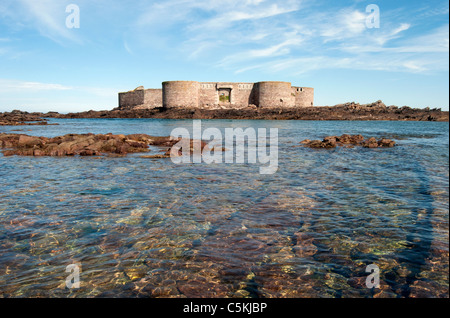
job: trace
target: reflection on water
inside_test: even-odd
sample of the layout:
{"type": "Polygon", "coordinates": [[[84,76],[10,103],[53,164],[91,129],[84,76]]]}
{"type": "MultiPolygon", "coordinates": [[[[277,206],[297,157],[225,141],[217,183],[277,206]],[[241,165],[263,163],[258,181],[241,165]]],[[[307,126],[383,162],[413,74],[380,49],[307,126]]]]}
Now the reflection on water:
{"type": "MultiPolygon", "coordinates": [[[[53,158],[0,157],[0,295],[6,297],[340,297],[448,297],[448,231],[449,189],[448,124],[411,122],[329,122],[220,120],[201,122],[206,127],[254,127],[279,128],[279,169],[275,175],[259,175],[259,166],[244,164],[197,164],[175,165],[168,159],[152,160],[133,155],[123,158],[53,158]],[[391,149],[349,149],[319,150],[297,147],[299,141],[344,133],[394,138],[399,146],[391,149]],[[66,265],[81,264],[81,288],[69,290],[65,287],[66,265]],[[380,289],[371,290],[365,287],[366,267],[375,263],[380,269],[380,289]]],[[[58,120],[59,126],[24,128],[26,134],[48,136],[70,133],[147,133],[151,135],[168,135],[174,127],[192,128],[192,120],[85,120],[72,120],[58,120]]],[[[18,128],[1,127],[1,133],[18,128]]]]}

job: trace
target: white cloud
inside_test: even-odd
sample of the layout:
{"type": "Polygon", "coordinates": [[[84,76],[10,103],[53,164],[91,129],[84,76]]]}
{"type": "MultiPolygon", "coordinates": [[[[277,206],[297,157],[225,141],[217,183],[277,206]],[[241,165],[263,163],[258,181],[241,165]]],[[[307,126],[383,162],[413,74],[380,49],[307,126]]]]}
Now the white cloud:
{"type": "MultiPolygon", "coordinates": [[[[356,10],[342,9],[336,13],[324,12],[319,12],[310,15],[302,21],[289,23],[289,28],[296,31],[291,38],[302,38],[301,45],[286,46],[274,44],[260,50],[244,50],[225,57],[218,66],[239,73],[260,70],[269,73],[301,74],[307,72],[325,69],[345,69],[391,71],[414,73],[422,73],[448,70],[449,35],[448,24],[419,36],[411,37],[412,32],[406,32],[414,28],[413,21],[407,23],[397,19],[386,20],[381,29],[367,29],[365,23],[365,15],[361,12],[356,10]],[[261,63],[256,60],[258,53],[271,59],[261,63]]],[[[279,37],[284,38],[288,32],[287,25],[284,33],[277,30],[279,37]]]]}
{"type": "Polygon", "coordinates": [[[79,86],[70,86],[54,83],[47,83],[27,81],[10,79],[0,79],[0,92],[18,92],[26,90],[27,92],[32,93],[50,91],[66,91],[81,92],[97,96],[103,97],[107,97],[116,96],[119,90],[114,88],[95,87],[79,86]]]}
{"type": "Polygon", "coordinates": [[[0,88],[2,91],[21,90],[39,91],[46,90],[69,90],[73,87],[65,86],[60,84],[46,83],[34,82],[15,80],[4,79],[0,79],[0,88]]]}
{"type": "Polygon", "coordinates": [[[386,45],[390,41],[398,38],[398,34],[403,31],[409,29],[410,25],[402,25],[389,33],[377,37],[362,41],[351,46],[342,46],[341,49],[348,52],[373,53],[395,53],[399,54],[406,53],[449,53],[449,26],[447,25],[430,31],[426,34],[412,37],[404,38],[391,45],[386,45]]]}
{"type": "Polygon", "coordinates": [[[321,23],[316,23],[311,26],[317,29],[320,37],[322,37],[324,42],[336,41],[357,36],[366,30],[366,14],[360,11],[356,10],[343,9],[334,14],[327,13],[326,15],[321,14],[321,23]]]}
{"type": "Polygon", "coordinates": [[[280,43],[276,44],[260,49],[254,49],[242,52],[228,56],[222,59],[218,64],[220,66],[226,66],[231,64],[238,63],[250,60],[254,60],[260,58],[270,58],[285,55],[290,53],[292,48],[301,45],[302,39],[295,35],[280,43]]]}
{"type": "Polygon", "coordinates": [[[299,10],[297,6],[292,7],[288,6],[284,7],[277,4],[273,4],[266,7],[257,8],[252,10],[249,10],[245,7],[234,10],[224,10],[224,13],[220,13],[207,20],[203,23],[201,23],[191,26],[191,30],[194,29],[203,29],[207,30],[216,29],[224,29],[230,27],[237,22],[257,20],[276,16],[296,11],[299,10]]]}

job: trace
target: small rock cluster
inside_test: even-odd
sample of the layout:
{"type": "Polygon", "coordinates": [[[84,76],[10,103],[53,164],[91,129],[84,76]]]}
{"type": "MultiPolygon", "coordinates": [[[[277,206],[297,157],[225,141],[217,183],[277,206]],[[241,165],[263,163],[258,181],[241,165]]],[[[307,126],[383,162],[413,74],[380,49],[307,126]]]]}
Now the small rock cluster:
{"type": "Polygon", "coordinates": [[[303,144],[307,147],[314,148],[335,148],[338,146],[350,147],[357,146],[361,146],[365,148],[374,148],[395,147],[395,141],[389,139],[383,138],[378,140],[373,137],[366,139],[361,135],[352,135],[344,134],[340,136],[331,136],[325,137],[322,141],[318,140],[311,140],[307,139],[302,141],[301,144],[303,144]]]}

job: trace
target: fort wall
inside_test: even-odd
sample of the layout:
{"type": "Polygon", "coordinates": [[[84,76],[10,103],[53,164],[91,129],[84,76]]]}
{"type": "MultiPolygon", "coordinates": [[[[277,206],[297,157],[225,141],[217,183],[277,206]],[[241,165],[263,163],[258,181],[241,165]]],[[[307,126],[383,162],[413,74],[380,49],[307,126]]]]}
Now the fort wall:
{"type": "Polygon", "coordinates": [[[144,96],[145,94],[144,89],[137,89],[133,91],[119,93],[119,106],[123,108],[131,108],[145,104],[144,103],[144,96]]]}
{"type": "Polygon", "coordinates": [[[136,109],[161,107],[168,108],[228,108],[232,109],[252,106],[268,108],[281,107],[281,108],[300,107],[308,107],[314,105],[314,89],[307,87],[294,87],[288,82],[267,81],[255,83],[211,82],[183,81],[168,81],[162,83],[162,89],[145,89],[141,86],[134,90],[129,92],[119,93],[119,109],[126,109],[136,108],[136,109]]]}
{"type": "Polygon", "coordinates": [[[163,107],[167,108],[184,107],[190,107],[194,108],[199,106],[199,82],[193,81],[168,81],[162,83],[162,91],[163,107]]]}
{"type": "Polygon", "coordinates": [[[235,104],[248,106],[246,105],[257,105],[258,93],[258,85],[253,83],[238,83],[235,90],[236,92],[234,102],[235,100],[235,104]]]}
{"type": "Polygon", "coordinates": [[[306,87],[292,87],[292,91],[295,96],[295,103],[296,107],[307,107],[314,106],[314,88],[306,87]]]}
{"type": "Polygon", "coordinates": [[[199,95],[199,106],[203,107],[204,108],[208,108],[213,107],[219,103],[219,96],[217,90],[217,83],[209,82],[205,82],[200,84],[199,95]]]}
{"type": "Polygon", "coordinates": [[[291,83],[287,82],[259,82],[259,96],[258,105],[265,108],[276,107],[295,107],[295,96],[292,95],[291,83]]]}
{"type": "Polygon", "coordinates": [[[132,91],[119,93],[119,107],[123,109],[140,108],[153,108],[162,107],[162,89],[144,89],[143,87],[139,87],[132,91]]]}
{"type": "Polygon", "coordinates": [[[147,108],[155,108],[162,107],[163,105],[162,89],[145,89],[144,94],[144,104],[143,106],[147,108]]]}

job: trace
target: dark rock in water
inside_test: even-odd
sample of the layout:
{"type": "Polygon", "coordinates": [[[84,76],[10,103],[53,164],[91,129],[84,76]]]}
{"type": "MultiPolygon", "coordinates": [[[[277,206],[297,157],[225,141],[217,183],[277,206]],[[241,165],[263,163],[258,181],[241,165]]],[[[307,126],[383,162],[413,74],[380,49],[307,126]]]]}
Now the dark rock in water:
{"type": "Polygon", "coordinates": [[[328,136],[330,137],[325,137],[323,141],[327,147],[328,148],[332,148],[336,147],[337,139],[335,136],[328,136]]]}
{"type": "Polygon", "coordinates": [[[362,135],[352,135],[344,134],[339,137],[337,136],[331,136],[325,137],[322,141],[318,140],[312,140],[306,139],[299,143],[311,148],[334,148],[337,146],[351,147],[352,146],[361,146],[367,148],[395,147],[395,141],[389,139],[383,138],[379,140],[373,137],[366,140],[364,138],[362,135]]]}
{"type": "Polygon", "coordinates": [[[378,148],[378,144],[377,140],[373,137],[372,137],[367,140],[363,142],[363,147],[368,148],[378,148]]]}
{"type": "Polygon", "coordinates": [[[335,148],[336,146],[336,141],[334,140],[335,141],[326,140],[324,139],[323,141],[315,140],[311,141],[305,145],[311,148],[335,148]]]}
{"type": "Polygon", "coordinates": [[[372,137],[362,143],[362,146],[366,148],[375,148],[390,147],[394,147],[395,145],[395,141],[388,139],[384,138],[377,141],[374,137],[372,137]]]}
{"type": "Polygon", "coordinates": [[[395,145],[395,141],[388,139],[382,138],[384,139],[379,140],[378,143],[379,147],[394,147],[395,145]]]}
{"type": "Polygon", "coordinates": [[[339,143],[344,144],[349,144],[356,145],[361,143],[364,139],[365,138],[361,135],[353,135],[343,134],[343,135],[339,137],[335,137],[339,143]]]}

